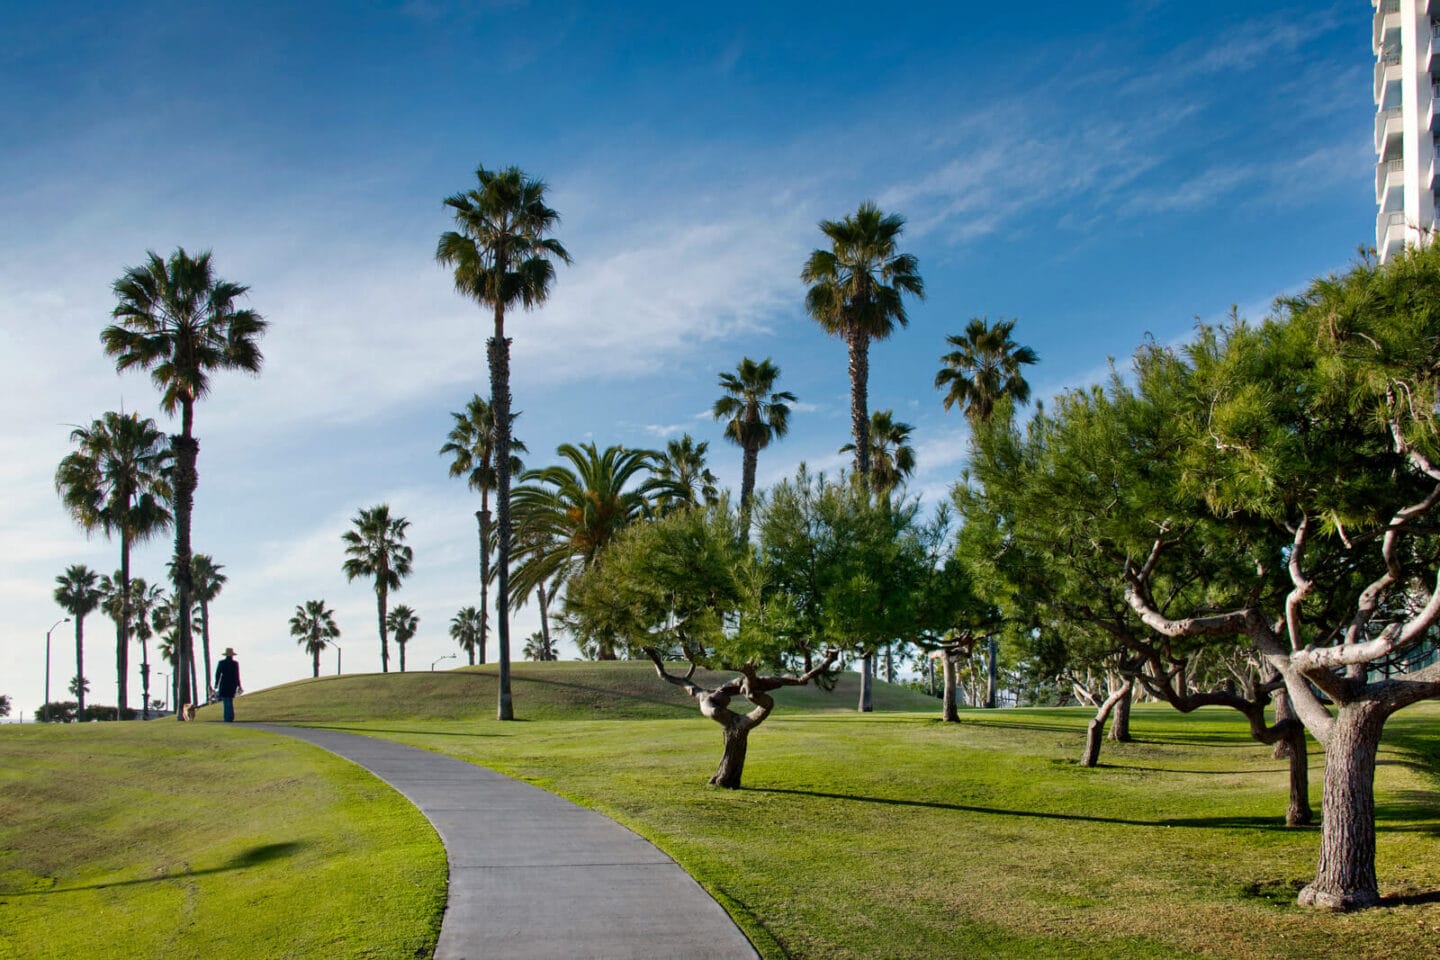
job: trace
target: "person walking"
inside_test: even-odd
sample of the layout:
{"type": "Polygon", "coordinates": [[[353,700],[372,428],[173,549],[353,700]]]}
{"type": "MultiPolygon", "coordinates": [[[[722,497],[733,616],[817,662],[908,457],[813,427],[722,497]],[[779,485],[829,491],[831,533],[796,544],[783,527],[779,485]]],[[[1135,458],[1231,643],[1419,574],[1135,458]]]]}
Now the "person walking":
{"type": "Polygon", "coordinates": [[[228,647],[223,651],[223,658],[218,662],[214,680],[217,698],[223,703],[223,722],[234,722],[233,698],[238,694],[243,693],[238,662],[234,659],[235,653],[234,648],[228,647]]]}

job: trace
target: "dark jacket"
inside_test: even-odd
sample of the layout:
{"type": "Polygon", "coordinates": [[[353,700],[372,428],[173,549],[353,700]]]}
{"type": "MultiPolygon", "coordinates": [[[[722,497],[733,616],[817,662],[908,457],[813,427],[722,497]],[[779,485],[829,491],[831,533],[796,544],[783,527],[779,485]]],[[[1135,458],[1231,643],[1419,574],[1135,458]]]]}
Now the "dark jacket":
{"type": "Polygon", "coordinates": [[[241,687],[240,675],[238,662],[229,656],[220,660],[216,669],[215,681],[216,695],[220,699],[233,698],[241,687]]]}

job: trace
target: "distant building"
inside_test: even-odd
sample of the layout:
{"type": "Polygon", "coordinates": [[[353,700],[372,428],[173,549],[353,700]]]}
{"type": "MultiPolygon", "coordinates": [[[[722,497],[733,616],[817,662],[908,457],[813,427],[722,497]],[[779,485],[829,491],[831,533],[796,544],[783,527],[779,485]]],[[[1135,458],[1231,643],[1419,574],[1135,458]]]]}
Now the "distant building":
{"type": "Polygon", "coordinates": [[[1440,15],[1440,0],[1372,0],[1374,10],[1373,43],[1376,61],[1374,76],[1374,99],[1377,109],[1375,125],[1377,222],[1375,246],[1382,263],[1408,246],[1428,242],[1436,229],[1436,189],[1440,184],[1440,164],[1437,159],[1440,130],[1440,26],[1432,16],[1432,4],[1440,15]]]}

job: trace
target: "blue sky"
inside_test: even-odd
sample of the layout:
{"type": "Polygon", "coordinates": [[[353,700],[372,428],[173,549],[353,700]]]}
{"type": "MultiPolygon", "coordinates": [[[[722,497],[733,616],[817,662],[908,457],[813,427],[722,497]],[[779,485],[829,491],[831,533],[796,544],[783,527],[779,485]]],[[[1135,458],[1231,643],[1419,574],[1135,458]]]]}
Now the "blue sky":
{"type": "MultiPolygon", "coordinates": [[[[272,322],[259,379],[223,374],[196,415],[201,447],[194,544],[224,564],[232,581],[214,608],[216,641],[238,647],[251,689],[307,675],[310,665],[285,626],[296,603],[321,597],[338,612],[347,671],[379,669],[371,591],[342,577],[339,535],[358,508],[384,501],[411,520],[417,572],[397,596],[422,616],[408,659],[422,668],[453,649],[445,625],[476,593],[472,495],[447,477],[437,452],[454,409],[485,391],[484,318],[432,260],[446,195],[473,185],[475,165],[517,165],[548,182],[574,266],[561,270],[549,305],[513,322],[517,429],[540,466],[560,442],[656,446],[685,430],[711,443],[711,465],[728,485],[738,485],[739,456],[707,416],[718,374],[744,357],[772,357],[799,400],[789,437],[760,456],[761,484],[789,475],[801,460],[833,470],[849,424],[845,350],[804,315],[800,265],[822,239],[815,223],[851,212],[867,197],[909,219],[903,246],[918,257],[929,297],[912,308],[910,326],[872,349],[871,404],[915,425],[919,467],[911,489],[934,500],[964,469],[965,427],[930,385],[946,338],[973,316],[1017,317],[1016,336],[1042,356],[1030,379],[1039,398],[1095,379],[1148,335],[1172,342],[1235,305],[1258,318],[1275,296],[1347,264],[1374,237],[1370,6],[1360,3],[1257,8],[1253,3],[1035,3],[1020,16],[995,3],[910,4],[891,12],[867,5],[446,3],[42,4],[10,1],[0,11],[0,369],[5,430],[0,447],[0,689],[28,714],[41,699],[44,631],[57,617],[52,578],[72,562],[113,571],[119,548],[73,529],[50,485],[71,428],[121,406],[161,417],[147,378],[116,374],[97,343],[114,301],[109,284],[148,250],[213,249],[219,274],[252,287],[249,303],[272,322]]],[[[113,629],[100,618],[86,624],[91,698],[113,703],[113,629]]],[[[168,550],[160,543],[137,555],[137,573],[156,579],[168,550]]],[[[73,674],[73,643],[57,645],[52,694],[73,674]]],[[[518,642],[537,624],[527,610],[513,628],[518,642]]]]}

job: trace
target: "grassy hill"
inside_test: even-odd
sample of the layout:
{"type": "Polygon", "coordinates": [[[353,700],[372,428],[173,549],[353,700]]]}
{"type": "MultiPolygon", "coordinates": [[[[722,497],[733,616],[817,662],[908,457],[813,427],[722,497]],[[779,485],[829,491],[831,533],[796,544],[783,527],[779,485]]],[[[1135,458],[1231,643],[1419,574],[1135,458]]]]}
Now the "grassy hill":
{"type": "MultiPolygon", "coordinates": [[[[243,720],[309,723],[330,723],[363,720],[447,720],[480,719],[495,715],[498,668],[493,664],[446,671],[332,676],[304,680],[246,694],[236,701],[237,716],[243,720]]],[[[660,679],[649,662],[616,661],[608,662],[518,662],[512,665],[512,688],[517,718],[526,720],[679,719],[698,717],[697,705],[681,689],[660,679]]],[[[854,712],[858,700],[859,675],[850,671],[841,675],[833,692],[813,686],[785,688],[776,692],[776,714],[790,710],[854,712]]],[[[938,712],[939,702],[913,690],[876,681],[873,700],[876,711],[938,712]]],[[[703,684],[714,687],[734,674],[700,672],[696,678],[703,684]]],[[[199,710],[199,720],[220,720],[218,705],[199,710]]]]}

